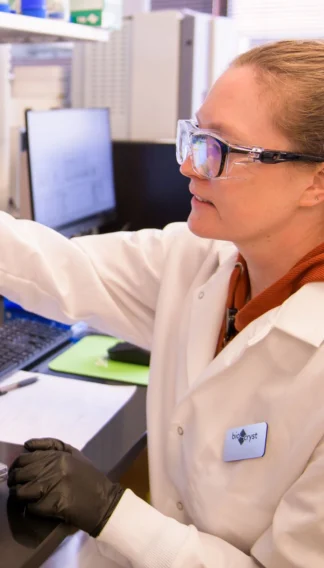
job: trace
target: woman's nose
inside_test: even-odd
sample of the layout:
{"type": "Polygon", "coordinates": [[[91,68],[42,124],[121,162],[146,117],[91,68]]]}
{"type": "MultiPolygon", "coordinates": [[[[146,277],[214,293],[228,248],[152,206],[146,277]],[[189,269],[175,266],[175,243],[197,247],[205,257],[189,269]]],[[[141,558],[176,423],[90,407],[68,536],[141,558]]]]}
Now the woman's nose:
{"type": "Polygon", "coordinates": [[[188,155],[180,167],[180,173],[185,176],[190,178],[196,175],[192,167],[192,162],[190,156],[188,155]]]}

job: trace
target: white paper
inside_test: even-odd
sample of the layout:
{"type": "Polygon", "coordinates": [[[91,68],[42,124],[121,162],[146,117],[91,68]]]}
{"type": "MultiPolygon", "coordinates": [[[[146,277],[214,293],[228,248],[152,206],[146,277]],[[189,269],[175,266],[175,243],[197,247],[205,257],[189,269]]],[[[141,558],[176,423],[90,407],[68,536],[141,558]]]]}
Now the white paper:
{"type": "Polygon", "coordinates": [[[116,413],[129,401],[136,391],[136,386],[115,386],[88,381],[66,378],[43,374],[20,371],[1,382],[0,388],[35,375],[40,379],[34,384],[14,390],[5,395],[0,397],[0,441],[18,444],[22,444],[30,438],[51,437],[58,438],[81,450],[116,413]]]}

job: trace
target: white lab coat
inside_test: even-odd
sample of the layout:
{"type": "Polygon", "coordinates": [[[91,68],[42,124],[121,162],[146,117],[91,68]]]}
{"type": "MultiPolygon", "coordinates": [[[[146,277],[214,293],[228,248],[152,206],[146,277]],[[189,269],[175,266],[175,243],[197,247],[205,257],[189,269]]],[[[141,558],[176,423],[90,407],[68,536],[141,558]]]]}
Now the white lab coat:
{"type": "Polygon", "coordinates": [[[185,224],[170,225],[163,231],[151,230],[80,238],[69,241],[48,229],[26,221],[16,221],[2,213],[0,217],[0,290],[2,294],[43,315],[68,322],[85,320],[102,331],[112,333],[152,350],[150,385],[148,395],[148,435],[152,507],[127,490],[109,521],[96,541],[103,556],[119,555],[123,565],[139,568],[255,568],[260,565],[266,568],[324,568],[324,283],[307,284],[280,307],[268,312],[250,324],[214,359],[214,353],[223,316],[229,280],[238,253],[232,244],[201,239],[191,234],[185,224]],[[269,424],[265,457],[225,463],[222,455],[227,429],[262,422],[269,424]]]}

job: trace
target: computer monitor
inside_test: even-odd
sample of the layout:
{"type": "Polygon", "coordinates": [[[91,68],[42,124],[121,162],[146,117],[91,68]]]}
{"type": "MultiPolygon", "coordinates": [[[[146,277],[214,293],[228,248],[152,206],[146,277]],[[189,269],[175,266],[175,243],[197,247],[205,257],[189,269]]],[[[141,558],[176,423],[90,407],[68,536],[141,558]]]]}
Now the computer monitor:
{"type": "Polygon", "coordinates": [[[113,141],[114,175],[117,201],[118,221],[120,225],[132,230],[136,230],[144,228],[162,228],[169,223],[177,221],[187,221],[191,208],[190,202],[192,197],[189,191],[189,180],[180,173],[176,158],[175,143],[119,141],[113,141]]]}
{"type": "Polygon", "coordinates": [[[42,111],[27,110],[26,115],[26,130],[32,219],[59,231],[69,237],[78,234],[86,233],[107,223],[115,217],[116,203],[113,172],[109,108],[89,109],[73,109],[42,111]]]}

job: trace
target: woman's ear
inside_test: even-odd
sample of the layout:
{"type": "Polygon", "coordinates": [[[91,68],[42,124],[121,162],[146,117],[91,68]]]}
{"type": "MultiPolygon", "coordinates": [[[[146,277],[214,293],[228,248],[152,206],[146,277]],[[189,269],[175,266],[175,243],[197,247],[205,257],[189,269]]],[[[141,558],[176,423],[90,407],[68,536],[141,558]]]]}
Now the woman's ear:
{"type": "Polygon", "coordinates": [[[300,198],[299,205],[302,207],[310,207],[318,205],[320,203],[324,202],[324,164],[320,164],[316,170],[314,176],[313,180],[313,184],[306,189],[303,193],[300,198]]]}

